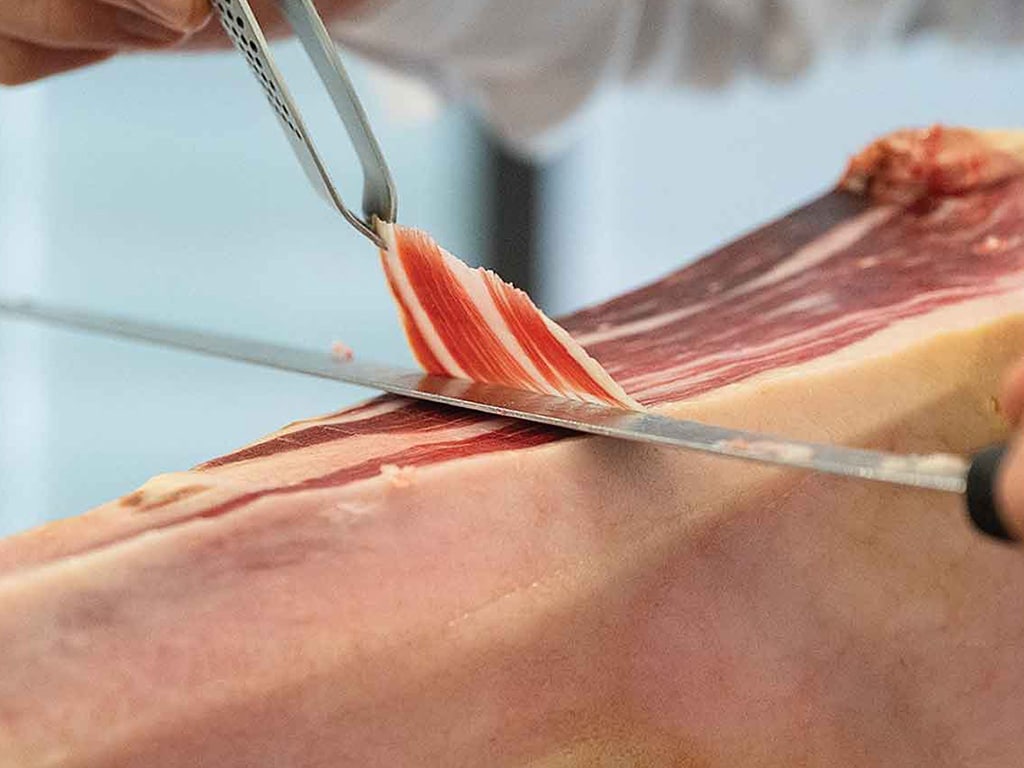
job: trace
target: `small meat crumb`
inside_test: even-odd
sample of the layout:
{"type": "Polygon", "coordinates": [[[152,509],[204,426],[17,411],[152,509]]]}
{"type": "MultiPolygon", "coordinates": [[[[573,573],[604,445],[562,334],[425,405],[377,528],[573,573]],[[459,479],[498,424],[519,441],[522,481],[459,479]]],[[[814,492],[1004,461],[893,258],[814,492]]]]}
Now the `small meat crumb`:
{"type": "Polygon", "coordinates": [[[416,468],[412,466],[406,466],[402,467],[392,464],[382,464],[380,470],[383,477],[389,481],[391,485],[397,488],[403,488],[411,486],[414,482],[416,468]]]}
{"type": "Polygon", "coordinates": [[[332,345],[331,350],[332,356],[336,359],[342,361],[349,361],[353,359],[354,353],[352,349],[341,341],[335,341],[332,345]]]}
{"type": "Polygon", "coordinates": [[[145,499],[145,495],[142,490],[138,490],[119,499],[121,505],[127,507],[138,507],[142,505],[145,499]]]}

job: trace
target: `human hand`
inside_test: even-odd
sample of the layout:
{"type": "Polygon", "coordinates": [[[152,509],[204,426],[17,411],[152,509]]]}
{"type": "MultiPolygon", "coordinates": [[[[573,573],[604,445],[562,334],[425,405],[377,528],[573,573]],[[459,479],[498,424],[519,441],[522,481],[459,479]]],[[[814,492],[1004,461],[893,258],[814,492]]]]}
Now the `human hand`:
{"type": "Polygon", "coordinates": [[[210,18],[209,0],[0,0],[0,83],[7,85],[21,84],[104,60],[121,51],[164,48],[176,45],[204,27],[210,18]]]}
{"type": "Polygon", "coordinates": [[[997,482],[996,494],[1004,524],[1019,538],[1024,539],[1024,435],[1020,434],[1024,423],[1024,359],[1010,371],[1005,380],[1000,400],[1001,408],[1006,419],[1016,430],[1015,439],[1012,440],[1001,468],[997,482]]]}

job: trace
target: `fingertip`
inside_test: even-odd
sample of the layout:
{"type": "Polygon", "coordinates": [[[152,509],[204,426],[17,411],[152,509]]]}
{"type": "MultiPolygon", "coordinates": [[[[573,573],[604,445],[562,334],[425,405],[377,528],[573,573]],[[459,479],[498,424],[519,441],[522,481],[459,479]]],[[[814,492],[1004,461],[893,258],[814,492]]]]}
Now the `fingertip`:
{"type": "Polygon", "coordinates": [[[204,28],[209,22],[212,16],[212,6],[208,0],[138,0],[139,5],[148,13],[167,26],[185,35],[194,34],[204,28]]]}
{"type": "Polygon", "coordinates": [[[116,23],[120,29],[129,35],[128,44],[138,48],[163,47],[179,43],[186,37],[185,33],[133,11],[123,10],[117,10],[115,15],[116,23]]]}
{"type": "Polygon", "coordinates": [[[207,0],[192,0],[189,11],[184,20],[185,31],[190,35],[199,32],[211,21],[213,14],[212,4],[207,0]]]}

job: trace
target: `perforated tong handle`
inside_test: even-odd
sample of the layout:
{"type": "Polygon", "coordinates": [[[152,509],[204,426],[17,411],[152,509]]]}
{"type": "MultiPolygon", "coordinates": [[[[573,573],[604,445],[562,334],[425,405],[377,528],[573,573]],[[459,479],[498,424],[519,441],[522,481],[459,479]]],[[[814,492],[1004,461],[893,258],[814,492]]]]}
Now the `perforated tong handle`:
{"type": "Polygon", "coordinates": [[[251,71],[260,83],[304,171],[318,193],[340,212],[347,221],[379,247],[383,244],[374,226],[374,218],[394,223],[397,213],[397,198],[393,181],[379,145],[370,127],[367,117],[333,43],[311,0],[276,0],[278,7],[298,38],[315,68],[341,119],[361,165],[363,176],[362,216],[358,215],[345,205],[310,137],[300,113],[269,50],[267,40],[247,0],[213,0],[213,4],[228,35],[247,60],[251,71]]]}

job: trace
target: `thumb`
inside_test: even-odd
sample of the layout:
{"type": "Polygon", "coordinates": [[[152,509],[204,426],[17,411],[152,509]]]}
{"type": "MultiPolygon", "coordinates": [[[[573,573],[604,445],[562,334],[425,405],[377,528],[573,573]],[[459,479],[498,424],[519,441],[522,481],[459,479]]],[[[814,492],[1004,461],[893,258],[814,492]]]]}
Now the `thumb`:
{"type": "Polygon", "coordinates": [[[1024,415],[1024,358],[1007,373],[1004,379],[999,400],[1000,408],[1003,416],[1011,426],[1017,426],[1024,415]]]}
{"type": "MultiPolygon", "coordinates": [[[[1024,436],[1018,433],[1013,438],[1003,458],[994,489],[996,500],[1002,521],[1010,531],[1024,541],[1024,436]]],[[[1004,378],[999,399],[1000,410],[1007,423],[1014,427],[1019,427],[1024,416],[1024,358],[1008,371],[1004,378]]]]}
{"type": "Polygon", "coordinates": [[[995,495],[1002,521],[1010,532],[1020,540],[1024,540],[1024,439],[1024,435],[1017,435],[1007,451],[996,479],[995,495]]]}

